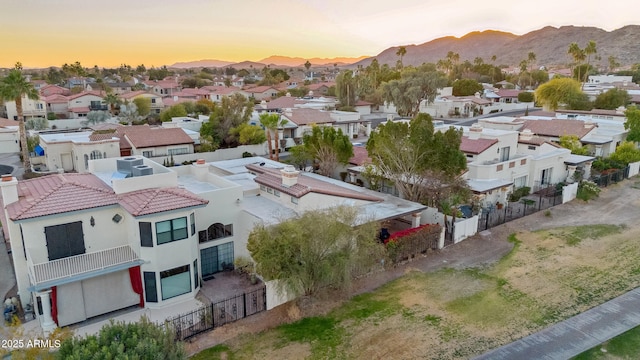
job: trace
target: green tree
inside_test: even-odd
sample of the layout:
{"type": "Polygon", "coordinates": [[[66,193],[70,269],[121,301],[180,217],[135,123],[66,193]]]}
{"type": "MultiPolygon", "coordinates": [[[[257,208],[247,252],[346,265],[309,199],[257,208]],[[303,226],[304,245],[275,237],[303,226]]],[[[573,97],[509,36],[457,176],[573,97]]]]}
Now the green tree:
{"type": "Polygon", "coordinates": [[[115,93],[109,92],[108,92],[104,98],[105,102],[108,104],[110,113],[111,113],[111,116],[115,116],[115,108],[121,104],[121,101],[115,93]]]}
{"type": "Polygon", "coordinates": [[[546,83],[541,85],[536,89],[535,94],[536,101],[543,106],[546,110],[555,111],[562,104],[568,104],[568,103],[582,94],[584,94],[581,89],[581,84],[576,80],[568,78],[555,78],[546,83]]]}
{"type": "MultiPolygon", "coordinates": [[[[597,53],[596,42],[592,40],[590,40],[585,47],[584,52],[586,56],[587,60],[587,69],[591,69],[590,60],[591,62],[591,55],[595,54],[597,53]]],[[[589,73],[589,71],[584,72],[584,79],[581,81],[585,82],[587,81],[589,73]]]]}
{"type": "Polygon", "coordinates": [[[527,62],[529,66],[529,70],[530,72],[534,70],[533,69],[532,67],[536,60],[536,56],[535,52],[529,52],[528,55],[527,62]]]}
{"type": "Polygon", "coordinates": [[[48,121],[46,118],[31,118],[25,121],[25,128],[28,130],[43,130],[48,129],[49,126],[48,121]]]}
{"type": "Polygon", "coordinates": [[[435,132],[431,117],[427,114],[422,113],[411,120],[410,124],[399,122],[387,122],[378,126],[371,136],[367,144],[368,153],[379,174],[393,182],[400,192],[402,197],[409,200],[419,202],[427,202],[435,197],[433,191],[438,191],[451,180],[459,176],[466,168],[466,156],[460,150],[462,132],[451,127],[445,132],[435,132]]]}
{"type": "Polygon", "coordinates": [[[376,239],[379,228],[378,223],[372,222],[363,223],[359,220],[356,208],[343,206],[325,210],[308,211],[294,218],[272,226],[259,225],[254,228],[249,236],[247,247],[256,264],[256,271],[267,280],[277,280],[278,290],[296,297],[303,295],[314,296],[329,288],[345,289],[349,287],[354,269],[370,266],[384,258],[384,248],[376,239]]]}
{"type": "Polygon", "coordinates": [[[625,112],[626,119],[624,125],[625,129],[628,130],[627,141],[640,142],[640,110],[635,106],[629,106],[625,112]]]}
{"type": "Polygon", "coordinates": [[[356,101],[356,86],[355,79],[351,70],[345,70],[340,72],[336,78],[336,90],[338,99],[340,103],[340,107],[344,107],[349,108],[354,106],[356,101]]]}
{"type": "Polygon", "coordinates": [[[143,117],[143,118],[148,116],[150,112],[151,108],[151,99],[146,97],[137,97],[133,99],[133,102],[136,106],[139,116],[143,117]]]}
{"type": "Polygon", "coordinates": [[[584,50],[580,48],[576,42],[574,42],[569,45],[568,51],[567,53],[572,57],[574,61],[574,65],[579,69],[577,73],[576,79],[579,81],[582,81],[582,78],[580,70],[580,66],[582,63],[586,58],[586,56],[584,50]]]}
{"type": "Polygon", "coordinates": [[[454,81],[452,92],[454,96],[468,96],[473,95],[476,93],[482,93],[483,89],[483,86],[475,80],[471,79],[461,79],[454,81]]]}
{"type": "Polygon", "coordinates": [[[397,51],[396,54],[399,58],[398,63],[398,69],[402,69],[403,67],[403,58],[406,54],[406,47],[404,46],[400,46],[397,51]]]}
{"type": "Polygon", "coordinates": [[[616,148],[615,152],[610,155],[610,160],[627,165],[630,163],[632,163],[640,161],[640,150],[636,145],[636,144],[630,141],[624,141],[616,148]]]}
{"type": "Polygon", "coordinates": [[[610,72],[614,72],[616,68],[620,67],[621,64],[618,62],[616,57],[612,55],[608,57],[609,71],[610,72]]]}
{"type": "Polygon", "coordinates": [[[625,107],[630,102],[631,98],[627,91],[623,89],[613,88],[603,93],[599,94],[596,98],[594,102],[594,107],[598,109],[607,109],[612,110],[616,109],[621,106],[625,107]]]}
{"type": "Polygon", "coordinates": [[[261,127],[256,125],[252,125],[248,123],[243,123],[238,126],[231,129],[231,131],[235,137],[236,135],[240,145],[250,145],[261,144],[265,142],[266,138],[265,133],[261,127]]]}
{"type": "Polygon", "coordinates": [[[174,341],[175,335],[173,331],[165,327],[161,327],[144,317],[139,322],[135,323],[116,322],[112,321],[103,327],[97,335],[89,335],[85,337],[74,337],[63,341],[56,356],[58,359],[71,360],[98,359],[138,359],[179,360],[187,358],[183,343],[174,341]]]}
{"type": "Polygon", "coordinates": [[[253,101],[245,97],[242,94],[236,93],[229,97],[223,97],[220,102],[211,113],[209,121],[211,123],[214,134],[212,134],[214,139],[226,147],[232,147],[237,145],[237,137],[230,132],[231,129],[249,121],[254,107],[253,101]]]}
{"type": "Polygon", "coordinates": [[[183,104],[176,104],[162,111],[160,115],[160,120],[163,122],[171,122],[173,117],[183,117],[187,116],[187,112],[183,104]]]}
{"type": "Polygon", "coordinates": [[[328,126],[313,126],[311,133],[306,133],[303,137],[303,143],[307,153],[317,166],[318,172],[322,175],[330,177],[335,170],[338,164],[347,164],[349,159],[353,156],[353,146],[349,137],[343,134],[341,129],[336,130],[335,128],[328,126]]]}
{"type": "Polygon", "coordinates": [[[104,122],[107,120],[111,117],[109,113],[104,111],[91,111],[87,114],[86,119],[86,124],[89,125],[93,125],[104,122]]]}
{"type": "Polygon", "coordinates": [[[304,66],[307,72],[309,72],[310,69],[312,65],[308,60],[304,63],[304,66]]]}
{"type": "Polygon", "coordinates": [[[293,165],[300,170],[304,170],[309,162],[313,160],[313,158],[307,152],[303,145],[297,145],[289,149],[290,155],[287,162],[292,165],[293,165]]]}
{"type": "MultiPolygon", "coordinates": [[[[280,120],[280,115],[276,113],[270,113],[264,112],[259,115],[260,122],[264,129],[266,133],[266,137],[268,144],[269,158],[273,160],[273,149],[272,136],[272,132],[277,132],[278,128],[278,124],[280,120]]],[[[277,140],[276,143],[277,146],[277,140]]]]}
{"type": "Polygon", "coordinates": [[[438,89],[442,88],[447,85],[447,80],[443,73],[437,70],[434,64],[424,64],[416,68],[412,67],[408,67],[403,70],[401,74],[401,78],[397,80],[391,80],[383,85],[383,99],[388,103],[393,103],[398,113],[402,116],[413,116],[418,113],[420,104],[423,100],[429,103],[433,102],[437,94],[438,89]]]}
{"type": "Polygon", "coordinates": [[[518,102],[533,102],[534,100],[534,94],[533,92],[523,91],[518,94],[518,102]]]}
{"type": "Polygon", "coordinates": [[[22,73],[22,64],[18,62],[13,69],[9,71],[9,74],[0,81],[0,99],[6,101],[15,101],[19,127],[21,154],[25,173],[31,173],[31,164],[28,151],[27,138],[23,110],[23,99],[39,100],[39,96],[37,91],[34,87],[32,83],[28,82],[22,73]]]}
{"type": "Polygon", "coordinates": [[[571,150],[571,154],[582,155],[588,155],[589,151],[587,147],[582,145],[578,136],[574,135],[562,135],[559,139],[559,145],[567,149],[571,150]]]}

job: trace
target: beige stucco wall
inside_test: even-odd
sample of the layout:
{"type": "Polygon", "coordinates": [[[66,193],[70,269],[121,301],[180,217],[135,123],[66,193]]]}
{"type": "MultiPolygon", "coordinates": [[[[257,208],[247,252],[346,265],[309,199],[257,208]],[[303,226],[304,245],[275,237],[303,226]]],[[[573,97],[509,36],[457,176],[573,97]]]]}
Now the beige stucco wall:
{"type": "Polygon", "coordinates": [[[20,151],[19,138],[19,131],[17,127],[0,128],[0,153],[15,153],[20,151]]]}
{"type": "MultiPolygon", "coordinates": [[[[27,119],[34,117],[41,117],[46,118],[47,107],[45,101],[39,99],[37,100],[33,100],[23,96],[22,102],[23,112],[23,116],[27,119]]],[[[15,101],[6,101],[5,104],[7,115],[6,113],[8,119],[17,119],[17,111],[15,101]]]]}

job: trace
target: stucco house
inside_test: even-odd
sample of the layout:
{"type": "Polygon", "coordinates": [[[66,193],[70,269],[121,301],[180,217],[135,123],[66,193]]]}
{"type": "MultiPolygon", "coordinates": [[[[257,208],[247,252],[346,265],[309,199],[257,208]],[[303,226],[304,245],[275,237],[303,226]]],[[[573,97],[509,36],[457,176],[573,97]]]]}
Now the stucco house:
{"type": "Polygon", "coordinates": [[[0,118],[0,153],[18,153],[20,150],[20,143],[19,126],[17,122],[18,121],[0,118]]]}
{"type": "Polygon", "coordinates": [[[272,99],[277,97],[278,91],[277,89],[271,86],[255,86],[257,87],[247,88],[242,90],[241,93],[246,97],[252,99],[259,100],[257,101],[272,99]]]}
{"type": "MultiPolygon", "coordinates": [[[[24,95],[22,99],[23,115],[25,120],[33,118],[46,118],[47,112],[47,107],[46,103],[43,98],[41,98],[34,100],[30,99],[25,96],[24,95]]],[[[0,108],[2,115],[8,119],[13,120],[17,120],[18,117],[15,100],[4,101],[4,107],[0,108]]]]}
{"type": "Polygon", "coordinates": [[[134,91],[126,93],[120,94],[119,97],[123,102],[127,101],[128,102],[132,102],[137,98],[148,98],[151,104],[150,111],[152,113],[159,114],[165,107],[161,96],[157,94],[141,90],[137,91],[134,91]]]}
{"type": "Polygon", "coordinates": [[[223,270],[239,256],[249,256],[246,246],[249,233],[256,224],[270,225],[311,209],[324,209],[342,204],[357,207],[361,220],[395,222],[402,228],[419,226],[425,206],[309,173],[300,173],[292,167],[259,157],[209,163],[199,160],[195,164],[168,169],[148,159],[139,156],[90,161],[88,174],[57,174],[19,182],[9,175],[0,180],[2,229],[11,246],[20,299],[23,305],[31,304],[36,310],[36,317],[45,331],[86,320],[112,311],[130,307],[165,308],[187,299],[194,299],[203,281],[223,270]]]}

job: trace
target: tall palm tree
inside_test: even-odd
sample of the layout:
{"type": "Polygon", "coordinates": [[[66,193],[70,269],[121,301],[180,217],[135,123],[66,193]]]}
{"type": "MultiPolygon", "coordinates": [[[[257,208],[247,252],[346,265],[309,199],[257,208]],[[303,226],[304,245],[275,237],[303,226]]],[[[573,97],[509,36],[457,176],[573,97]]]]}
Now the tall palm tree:
{"type": "Polygon", "coordinates": [[[582,79],[580,72],[581,72],[580,67],[581,63],[585,60],[585,54],[584,50],[580,48],[576,42],[574,42],[569,45],[568,51],[567,53],[573,57],[574,63],[578,68],[578,81],[581,81],[582,79]]]}
{"type": "Polygon", "coordinates": [[[583,51],[584,51],[584,53],[587,57],[587,70],[585,71],[584,78],[585,76],[584,82],[588,81],[587,80],[587,78],[590,68],[590,59],[592,54],[596,54],[597,52],[596,46],[596,42],[592,40],[590,40],[583,51]]]}
{"type": "Polygon", "coordinates": [[[31,173],[31,165],[29,156],[23,111],[23,98],[35,100],[39,100],[39,94],[32,84],[26,80],[22,73],[22,67],[20,63],[17,63],[14,69],[11,70],[7,76],[0,81],[0,98],[10,101],[11,100],[15,101],[17,114],[19,125],[20,142],[21,152],[25,173],[31,173]]]}
{"type": "Polygon", "coordinates": [[[279,162],[279,150],[280,146],[279,133],[279,128],[283,127],[285,125],[289,122],[288,120],[279,116],[278,121],[276,125],[275,132],[275,160],[279,162]]]}
{"type": "Polygon", "coordinates": [[[403,58],[405,54],[406,56],[406,47],[402,46],[400,46],[397,51],[395,55],[399,56],[399,68],[402,69],[403,67],[403,58]]]}
{"type": "MultiPolygon", "coordinates": [[[[277,136],[278,123],[280,119],[279,114],[273,113],[263,113],[259,115],[260,122],[265,129],[267,137],[269,156],[269,158],[273,160],[273,151],[272,138],[271,133],[275,130],[277,140],[277,136]]],[[[276,147],[278,146],[277,141],[276,139],[276,147]]]]}
{"type": "Polygon", "coordinates": [[[530,67],[530,72],[532,72],[532,66],[533,64],[536,60],[536,54],[533,52],[529,52],[527,61],[530,67]]]}

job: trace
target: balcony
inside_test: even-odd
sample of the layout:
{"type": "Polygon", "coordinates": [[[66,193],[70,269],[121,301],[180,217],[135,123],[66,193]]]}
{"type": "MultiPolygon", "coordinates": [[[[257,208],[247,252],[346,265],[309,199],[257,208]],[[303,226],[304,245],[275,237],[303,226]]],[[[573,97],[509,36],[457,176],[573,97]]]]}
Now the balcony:
{"type": "Polygon", "coordinates": [[[92,111],[108,111],[109,109],[108,105],[96,104],[93,104],[89,105],[89,110],[92,111]]]}
{"type": "Polygon", "coordinates": [[[48,282],[58,281],[80,275],[87,275],[93,272],[106,270],[123,265],[131,264],[133,267],[141,262],[138,255],[129,245],[126,245],[95,252],[83,254],[37,264],[32,263],[29,257],[28,262],[29,274],[33,285],[36,285],[48,282]]]}

